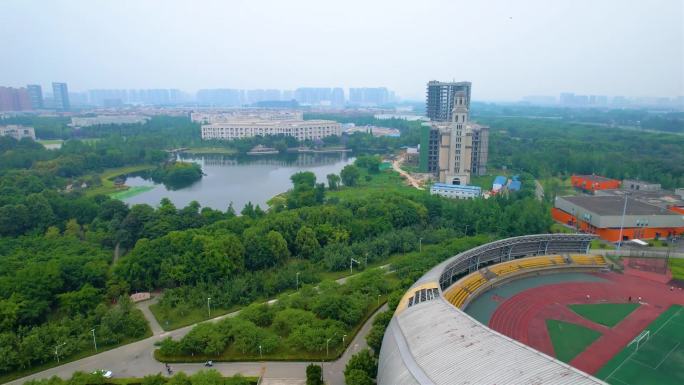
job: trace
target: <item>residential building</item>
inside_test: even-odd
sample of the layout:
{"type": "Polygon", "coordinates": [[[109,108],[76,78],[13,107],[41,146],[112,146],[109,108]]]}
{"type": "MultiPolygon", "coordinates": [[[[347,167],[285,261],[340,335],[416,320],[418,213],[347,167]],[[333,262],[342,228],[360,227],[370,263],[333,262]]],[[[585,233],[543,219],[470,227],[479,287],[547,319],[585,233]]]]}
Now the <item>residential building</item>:
{"type": "Polygon", "coordinates": [[[557,221],[586,233],[596,234],[603,239],[612,242],[620,242],[620,233],[623,241],[634,239],[670,239],[684,234],[684,216],[680,213],[673,211],[632,198],[628,195],[605,195],[595,196],[583,195],[575,196],[557,197],[552,210],[552,217],[557,221]]]}
{"type": "Polygon", "coordinates": [[[194,112],[190,113],[191,121],[204,124],[230,122],[240,120],[250,120],[295,121],[303,121],[303,112],[295,110],[256,109],[236,109],[234,110],[221,110],[194,112]]]}
{"type": "Polygon", "coordinates": [[[0,87],[0,111],[24,111],[32,109],[30,98],[26,88],[0,87]]]}
{"type": "Polygon", "coordinates": [[[223,122],[206,124],[201,126],[201,136],[203,140],[229,140],[253,137],[258,136],[279,135],[294,136],[298,141],[309,140],[319,140],[325,137],[332,136],[340,136],[342,132],[341,125],[337,122],[326,120],[286,120],[280,121],[260,119],[236,119],[223,122]]]}
{"type": "Polygon", "coordinates": [[[146,116],[134,115],[99,115],[95,117],[71,117],[71,127],[85,127],[99,125],[112,125],[135,124],[145,124],[150,118],[146,116]]]}
{"type": "Polygon", "coordinates": [[[36,110],[37,109],[44,109],[42,89],[41,85],[37,85],[33,84],[26,87],[32,109],[36,110]]]}
{"type": "Polygon", "coordinates": [[[462,199],[472,199],[480,197],[482,194],[481,188],[478,186],[461,185],[457,185],[441,183],[436,183],[431,186],[430,193],[433,195],[438,195],[449,198],[462,199]]]}
{"type": "Polygon", "coordinates": [[[332,96],[333,92],[331,88],[317,88],[306,87],[302,88],[295,89],[295,99],[299,102],[303,104],[316,105],[328,105],[332,104],[333,97],[332,96]]]}
{"type": "Polygon", "coordinates": [[[349,103],[364,106],[377,106],[386,104],[390,102],[390,91],[384,87],[377,87],[375,88],[350,88],[349,93],[349,103]]]}
{"type": "Polygon", "coordinates": [[[17,140],[20,140],[24,138],[29,138],[35,141],[35,132],[33,127],[28,127],[20,125],[8,125],[4,126],[0,126],[0,136],[8,136],[13,138],[17,140]]]}
{"type": "Polygon", "coordinates": [[[234,89],[202,89],[197,92],[196,97],[198,103],[202,105],[217,106],[239,106],[243,104],[243,94],[242,90],[234,89]]]}
{"type": "Polygon", "coordinates": [[[469,109],[471,96],[471,82],[448,82],[430,81],[427,85],[427,97],[426,114],[429,119],[434,122],[452,122],[452,113],[455,100],[455,96],[457,92],[462,92],[465,96],[465,106],[469,109]]]}
{"type": "Polygon", "coordinates": [[[68,87],[66,83],[54,82],[52,84],[53,92],[54,106],[56,110],[66,111],[70,109],[70,105],[68,87]]]}

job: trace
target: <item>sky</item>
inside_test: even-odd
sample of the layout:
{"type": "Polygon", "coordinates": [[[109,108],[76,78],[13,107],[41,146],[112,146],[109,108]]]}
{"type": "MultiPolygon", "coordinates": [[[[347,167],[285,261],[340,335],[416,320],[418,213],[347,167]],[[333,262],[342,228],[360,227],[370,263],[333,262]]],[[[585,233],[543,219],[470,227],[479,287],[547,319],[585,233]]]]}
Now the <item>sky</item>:
{"type": "Polygon", "coordinates": [[[684,0],[447,0],[305,0],[109,0],[0,0],[0,86],[22,86],[35,83],[48,87],[52,81],[65,81],[73,91],[103,88],[177,88],[191,92],[201,88],[292,89],[299,87],[388,87],[405,99],[423,100],[428,80],[471,80],[474,100],[517,100],[526,95],[555,95],[565,91],[581,94],[675,97],[684,94],[684,0]]]}

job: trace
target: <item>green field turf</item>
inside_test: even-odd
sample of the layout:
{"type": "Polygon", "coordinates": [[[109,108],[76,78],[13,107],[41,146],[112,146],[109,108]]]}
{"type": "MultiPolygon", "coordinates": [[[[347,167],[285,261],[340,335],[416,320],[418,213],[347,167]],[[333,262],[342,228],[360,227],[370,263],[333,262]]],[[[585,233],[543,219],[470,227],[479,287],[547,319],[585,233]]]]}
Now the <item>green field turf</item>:
{"type": "Polygon", "coordinates": [[[638,303],[602,303],[600,304],[579,304],[569,305],[570,309],[577,314],[591,321],[610,327],[612,327],[616,325],[628,315],[634,311],[639,305],[638,303]]]}
{"type": "Polygon", "coordinates": [[[684,306],[674,305],[664,312],[645,329],[651,331],[648,340],[642,341],[637,350],[636,343],[627,346],[603,367],[599,371],[595,376],[611,384],[618,385],[651,385],[655,384],[668,385],[677,385],[684,384],[684,306]]]}
{"type": "Polygon", "coordinates": [[[583,351],[594,341],[601,336],[601,333],[587,328],[583,326],[562,321],[547,319],[546,323],[550,338],[553,345],[556,358],[564,362],[570,362],[576,356],[583,351]]]}

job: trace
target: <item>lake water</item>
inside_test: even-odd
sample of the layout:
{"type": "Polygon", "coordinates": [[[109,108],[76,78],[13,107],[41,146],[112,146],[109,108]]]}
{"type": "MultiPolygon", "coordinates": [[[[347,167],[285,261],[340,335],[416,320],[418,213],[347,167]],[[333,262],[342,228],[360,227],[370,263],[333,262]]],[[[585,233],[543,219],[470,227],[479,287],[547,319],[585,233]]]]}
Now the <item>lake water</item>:
{"type": "Polygon", "coordinates": [[[178,160],[201,164],[205,176],[199,181],[187,187],[176,190],[169,190],[164,186],[138,176],[129,176],[125,183],[129,186],[153,186],[155,188],[123,200],[131,205],[143,203],[156,207],[162,198],[168,197],[177,208],[182,208],[195,199],[203,206],[225,211],[231,202],[238,213],[248,201],[267,209],[267,201],[274,196],[288,190],[292,187],[290,175],[302,171],[311,171],[317,176],[317,182],[327,183],[326,176],[331,173],[338,174],[344,166],[353,162],[354,158],[342,153],[334,154],[299,154],[244,156],[240,157],[223,155],[196,155],[180,154],[178,160]]]}

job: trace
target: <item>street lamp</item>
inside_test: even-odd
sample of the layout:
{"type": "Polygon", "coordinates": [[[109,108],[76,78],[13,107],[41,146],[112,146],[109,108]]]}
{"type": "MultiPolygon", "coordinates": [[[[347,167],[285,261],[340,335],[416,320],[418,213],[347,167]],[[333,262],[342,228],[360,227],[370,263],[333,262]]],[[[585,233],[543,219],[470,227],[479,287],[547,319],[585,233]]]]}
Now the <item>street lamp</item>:
{"type": "Polygon", "coordinates": [[[343,335],[342,338],[343,346],[343,350],[345,346],[345,339],[347,335],[343,335]]]}
{"type": "Polygon", "coordinates": [[[468,227],[469,227],[467,223],[465,226],[465,230],[464,235],[467,236],[468,234],[468,227]]]}
{"type": "Polygon", "coordinates": [[[210,303],[211,297],[208,297],[207,299],[208,315],[210,318],[211,316],[211,312],[210,303]]]}
{"type": "Polygon", "coordinates": [[[262,345],[259,345],[260,359],[262,359],[262,345]]]}
{"type": "Polygon", "coordinates": [[[379,301],[381,296],[379,293],[377,296],[377,306],[379,306],[379,301]]]}
{"type": "Polygon", "coordinates": [[[419,252],[422,252],[422,239],[424,238],[419,238],[419,252]]]}
{"type": "Polygon", "coordinates": [[[91,329],[91,331],[93,339],[94,347],[96,353],[97,351],[97,346],[95,334],[95,328],[91,329]]]}
{"type": "Polygon", "coordinates": [[[57,362],[58,363],[60,362],[59,358],[58,349],[63,346],[66,345],[66,342],[64,342],[55,346],[55,354],[57,362]]]}
{"type": "Polygon", "coordinates": [[[329,356],[329,343],[332,339],[333,338],[329,338],[328,340],[327,338],[326,345],[326,357],[329,356]]]}
{"type": "Polygon", "coordinates": [[[297,272],[296,275],[296,289],[298,292],[299,282],[299,278],[300,272],[297,272]]]}
{"type": "Polygon", "coordinates": [[[619,253],[623,238],[623,232],[625,217],[627,204],[628,192],[625,192],[624,197],[625,197],[621,221],[619,236],[616,253],[619,253]]]}
{"type": "Polygon", "coordinates": [[[350,259],[350,274],[353,274],[353,264],[354,262],[358,264],[357,265],[361,263],[357,260],[355,260],[352,256],[350,259]]]}

